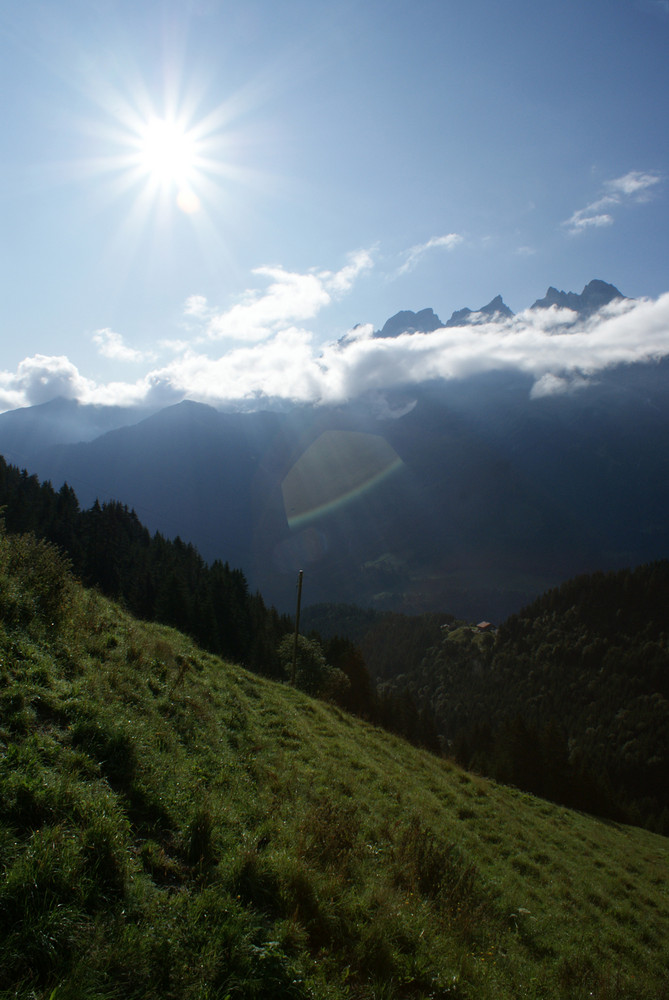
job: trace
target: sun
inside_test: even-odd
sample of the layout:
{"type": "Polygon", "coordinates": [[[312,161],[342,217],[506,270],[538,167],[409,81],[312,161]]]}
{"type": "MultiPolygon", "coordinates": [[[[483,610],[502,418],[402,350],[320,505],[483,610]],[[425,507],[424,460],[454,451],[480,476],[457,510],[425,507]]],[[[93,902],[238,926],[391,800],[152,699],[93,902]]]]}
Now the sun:
{"type": "Polygon", "coordinates": [[[144,125],[138,138],[137,165],[139,171],[153,188],[163,190],[176,189],[177,206],[187,213],[196,212],[200,206],[199,199],[192,187],[197,178],[201,158],[197,139],[193,132],[176,120],[166,118],[152,117],[144,125]]]}
{"type": "Polygon", "coordinates": [[[105,194],[109,199],[122,198],[129,210],[120,223],[126,240],[130,229],[139,231],[149,223],[168,226],[182,213],[191,216],[200,236],[214,231],[215,219],[222,207],[232,201],[230,190],[233,185],[254,183],[258,175],[247,167],[243,169],[235,162],[246,136],[244,129],[234,124],[248,106],[234,95],[213,106],[207,106],[205,85],[192,83],[187,87],[178,80],[169,80],[162,101],[157,101],[141,78],[133,76],[118,86],[105,86],[94,98],[102,115],[84,122],[87,141],[93,140],[89,156],[76,165],[77,176],[101,176],[106,186],[105,194]]]}
{"type": "Polygon", "coordinates": [[[140,138],[139,165],[149,176],[161,184],[175,183],[179,185],[190,181],[195,170],[197,157],[196,143],[192,137],[179,123],[165,119],[155,118],[147,122],[144,133],[140,138]]]}

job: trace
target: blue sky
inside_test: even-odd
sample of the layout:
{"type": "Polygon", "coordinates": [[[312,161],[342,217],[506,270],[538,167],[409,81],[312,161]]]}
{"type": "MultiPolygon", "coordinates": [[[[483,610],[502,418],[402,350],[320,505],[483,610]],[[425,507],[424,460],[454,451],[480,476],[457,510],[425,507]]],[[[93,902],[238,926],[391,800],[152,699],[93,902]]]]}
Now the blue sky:
{"type": "Polygon", "coordinates": [[[520,0],[367,0],[361,2],[181,0],[174,2],[103,0],[22,1],[0,11],[0,141],[1,409],[41,402],[59,393],[91,402],[171,402],[187,396],[218,404],[254,393],[336,401],[372,385],[383,389],[402,377],[461,376],[489,364],[513,364],[532,372],[545,388],[578,384],[608,364],[669,354],[669,141],[669,2],[662,0],[567,0],[550,5],[520,0]],[[385,346],[368,336],[397,310],[433,307],[443,321],[462,306],[478,308],[499,293],[520,314],[551,285],[578,292],[594,276],[611,282],[639,301],[599,318],[587,329],[575,330],[566,316],[529,317],[485,326],[476,344],[471,329],[385,346]],[[357,323],[361,331],[333,347],[357,323]]]}

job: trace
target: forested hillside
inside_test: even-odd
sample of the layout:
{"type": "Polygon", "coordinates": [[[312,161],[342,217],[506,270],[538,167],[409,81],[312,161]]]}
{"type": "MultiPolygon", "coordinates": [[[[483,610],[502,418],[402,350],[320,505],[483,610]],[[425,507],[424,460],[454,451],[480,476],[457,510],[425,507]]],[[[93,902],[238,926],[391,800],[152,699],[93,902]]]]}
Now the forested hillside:
{"type": "Polygon", "coordinates": [[[503,622],[494,636],[464,623],[450,624],[418,664],[407,667],[401,658],[388,661],[395,665],[393,687],[411,691],[419,704],[427,703],[434,712],[441,739],[463,764],[546,797],[598,813],[639,822],[669,834],[669,795],[665,776],[669,773],[669,562],[661,561],[632,570],[581,576],[549,592],[520,613],[503,622]]]}

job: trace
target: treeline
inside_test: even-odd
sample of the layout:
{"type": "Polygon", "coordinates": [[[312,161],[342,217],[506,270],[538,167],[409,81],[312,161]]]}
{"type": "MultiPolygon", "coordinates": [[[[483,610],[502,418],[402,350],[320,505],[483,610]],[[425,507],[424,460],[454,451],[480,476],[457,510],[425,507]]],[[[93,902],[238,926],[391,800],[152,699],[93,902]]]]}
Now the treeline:
{"type": "Polygon", "coordinates": [[[281,638],[291,627],[290,619],[267,607],[259,595],[250,593],[243,573],[218,560],[208,566],[193,546],[178,539],[168,540],[158,533],[152,536],[134,512],[118,502],[95,503],[89,510],[81,510],[75,492],[65,483],[57,493],[48,481],[40,484],[37,478],[6,464],[0,458],[0,505],[8,533],[31,533],[54,544],[67,554],[74,573],[86,587],[96,587],[106,596],[123,604],[136,617],[173,626],[194,638],[205,649],[275,677],[281,670],[276,649],[281,638]]]}
{"type": "MultiPolygon", "coordinates": [[[[81,510],[74,490],[65,483],[57,492],[51,484],[8,464],[0,456],[0,509],[7,532],[17,534],[30,533],[55,545],[67,555],[75,575],[86,587],[96,587],[106,596],[124,605],[135,617],[172,626],[193,638],[202,648],[277,680],[286,678],[286,664],[280,653],[281,641],[294,630],[294,621],[265,604],[260,594],[250,592],[244,573],[219,560],[207,565],[194,547],[178,538],[168,540],[158,532],[152,536],[133,510],[115,501],[96,503],[89,509],[81,510]]],[[[345,681],[327,693],[343,708],[433,750],[439,749],[434,722],[427,710],[419,711],[410,692],[387,692],[373,685],[363,657],[352,641],[334,635],[324,639],[312,630],[309,641],[318,646],[329,667],[345,676],[345,681]]]]}

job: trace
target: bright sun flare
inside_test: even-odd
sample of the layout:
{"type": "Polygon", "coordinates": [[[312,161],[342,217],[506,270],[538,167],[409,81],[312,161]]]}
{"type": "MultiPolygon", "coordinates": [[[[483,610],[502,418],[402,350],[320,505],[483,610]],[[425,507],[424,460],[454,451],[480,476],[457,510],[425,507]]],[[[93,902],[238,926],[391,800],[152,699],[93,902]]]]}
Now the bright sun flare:
{"type": "Polygon", "coordinates": [[[155,118],[147,123],[140,141],[139,152],[139,168],[156,187],[163,188],[177,187],[177,203],[184,212],[191,213],[196,212],[200,206],[199,199],[191,187],[197,173],[198,159],[197,141],[180,123],[165,119],[155,118]]]}

